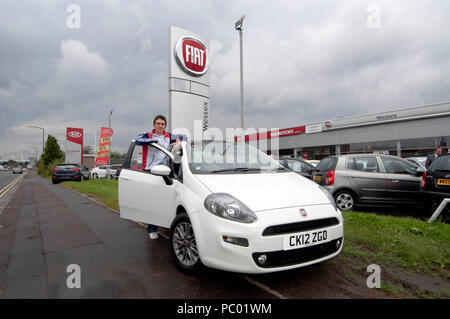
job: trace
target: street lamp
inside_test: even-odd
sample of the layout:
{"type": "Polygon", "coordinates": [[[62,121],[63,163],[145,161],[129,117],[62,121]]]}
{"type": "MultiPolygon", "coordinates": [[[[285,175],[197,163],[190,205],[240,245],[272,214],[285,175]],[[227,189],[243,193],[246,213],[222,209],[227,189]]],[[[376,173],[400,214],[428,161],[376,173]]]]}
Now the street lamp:
{"type": "Polygon", "coordinates": [[[30,128],[37,128],[42,130],[42,156],[44,153],[44,137],[45,129],[43,127],[35,126],[27,126],[30,128]]]}
{"type": "Polygon", "coordinates": [[[108,162],[107,177],[108,179],[112,178],[110,176],[110,167],[111,163],[110,161],[111,143],[111,118],[113,111],[113,109],[112,109],[109,114],[109,126],[108,135],[109,141],[108,158],[108,162]]]}
{"type": "Polygon", "coordinates": [[[242,31],[243,21],[247,15],[243,15],[235,24],[235,29],[239,31],[240,43],[240,79],[241,99],[241,127],[243,131],[244,129],[244,99],[243,78],[243,33],[242,31]]]}

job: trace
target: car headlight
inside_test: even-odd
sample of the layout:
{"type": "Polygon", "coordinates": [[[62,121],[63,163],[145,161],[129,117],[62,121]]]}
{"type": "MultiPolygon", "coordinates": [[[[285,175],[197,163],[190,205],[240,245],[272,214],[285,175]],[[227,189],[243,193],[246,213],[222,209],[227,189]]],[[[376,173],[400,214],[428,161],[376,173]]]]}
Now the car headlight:
{"type": "Polygon", "coordinates": [[[335,209],[337,212],[338,210],[338,208],[334,198],[330,192],[324,187],[323,186],[319,186],[319,187],[322,191],[328,198],[335,209]]]}
{"type": "Polygon", "coordinates": [[[225,193],[215,193],[207,196],[204,202],[204,205],[207,210],[217,216],[234,221],[238,222],[247,223],[252,223],[256,221],[257,217],[247,206],[237,199],[230,195],[225,193]]]}

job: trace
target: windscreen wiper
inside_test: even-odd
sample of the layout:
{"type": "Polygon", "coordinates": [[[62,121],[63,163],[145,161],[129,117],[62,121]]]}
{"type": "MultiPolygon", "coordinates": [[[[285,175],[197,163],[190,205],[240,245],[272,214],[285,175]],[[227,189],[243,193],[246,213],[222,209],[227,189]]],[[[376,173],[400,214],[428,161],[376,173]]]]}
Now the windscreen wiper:
{"type": "Polygon", "coordinates": [[[255,171],[261,171],[261,169],[259,168],[240,167],[239,167],[235,168],[233,168],[217,170],[212,171],[212,173],[232,172],[238,172],[255,171]]]}

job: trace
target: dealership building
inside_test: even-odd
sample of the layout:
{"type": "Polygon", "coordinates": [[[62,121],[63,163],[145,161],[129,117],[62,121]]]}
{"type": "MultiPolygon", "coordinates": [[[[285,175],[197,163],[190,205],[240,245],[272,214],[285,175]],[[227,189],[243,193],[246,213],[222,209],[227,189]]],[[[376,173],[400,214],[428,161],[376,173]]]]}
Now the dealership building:
{"type": "Polygon", "coordinates": [[[432,153],[437,146],[443,147],[443,152],[447,152],[450,144],[450,102],[406,108],[380,113],[351,117],[342,117],[337,119],[303,125],[269,132],[246,135],[246,141],[255,141],[261,149],[274,147],[277,142],[280,156],[286,155],[308,159],[321,159],[327,156],[334,155],[358,153],[379,153],[395,155],[403,157],[424,156],[432,153]]]}

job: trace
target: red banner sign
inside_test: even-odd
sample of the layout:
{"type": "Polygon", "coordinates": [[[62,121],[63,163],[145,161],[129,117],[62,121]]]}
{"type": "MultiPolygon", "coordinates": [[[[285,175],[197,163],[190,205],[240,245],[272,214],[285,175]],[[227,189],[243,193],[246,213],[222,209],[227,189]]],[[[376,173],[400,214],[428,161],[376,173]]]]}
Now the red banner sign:
{"type": "Polygon", "coordinates": [[[104,127],[101,127],[101,132],[98,145],[97,154],[95,161],[95,166],[103,165],[107,165],[109,164],[108,159],[110,147],[110,142],[112,139],[113,133],[113,129],[111,129],[111,135],[110,137],[108,133],[109,129],[104,127]]]}
{"type": "Polygon", "coordinates": [[[65,161],[69,163],[83,163],[83,128],[76,128],[66,127],[66,140],[65,161]]]}

